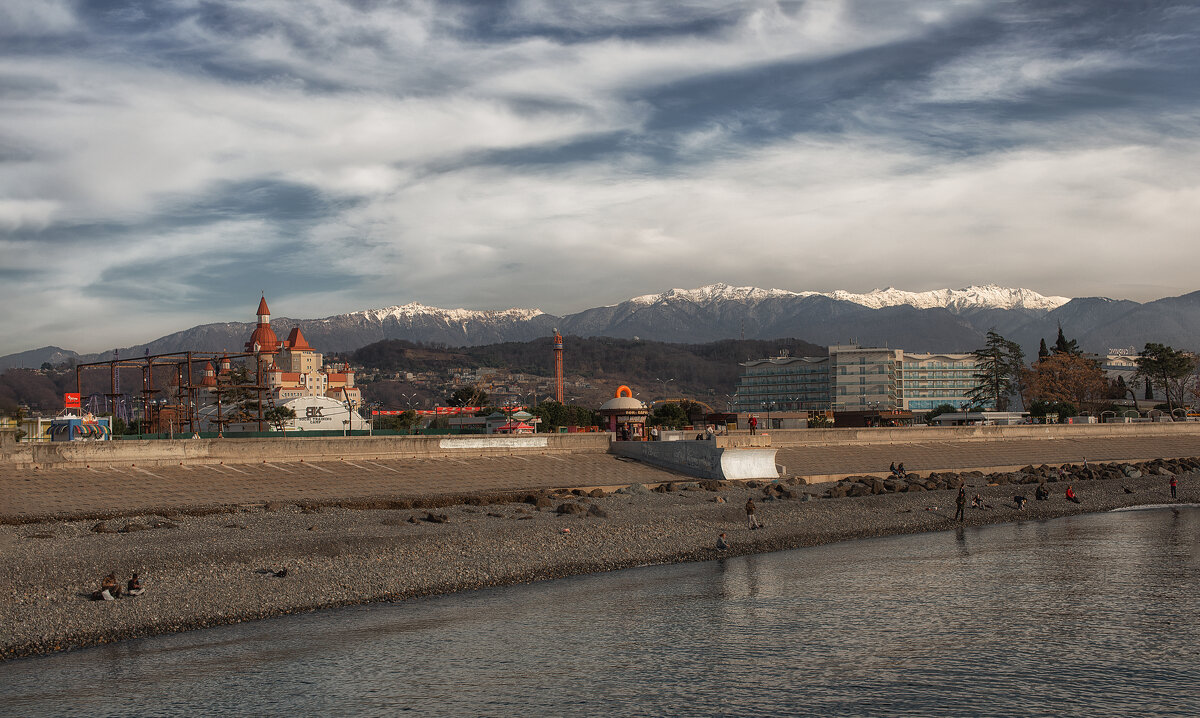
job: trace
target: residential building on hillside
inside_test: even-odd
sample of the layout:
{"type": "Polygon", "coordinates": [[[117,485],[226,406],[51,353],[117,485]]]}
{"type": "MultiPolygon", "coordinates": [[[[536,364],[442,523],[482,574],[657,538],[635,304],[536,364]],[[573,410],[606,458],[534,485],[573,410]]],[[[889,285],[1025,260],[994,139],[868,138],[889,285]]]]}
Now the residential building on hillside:
{"type": "Polygon", "coordinates": [[[852,345],[833,345],[825,357],[793,357],[785,355],[745,362],[731,409],[739,412],[758,411],[769,406],[772,410],[809,411],[825,410],[844,411],[900,411],[923,412],[942,404],[961,408],[972,404],[967,395],[976,385],[976,359],[971,353],[907,353],[903,350],[852,345]]]}

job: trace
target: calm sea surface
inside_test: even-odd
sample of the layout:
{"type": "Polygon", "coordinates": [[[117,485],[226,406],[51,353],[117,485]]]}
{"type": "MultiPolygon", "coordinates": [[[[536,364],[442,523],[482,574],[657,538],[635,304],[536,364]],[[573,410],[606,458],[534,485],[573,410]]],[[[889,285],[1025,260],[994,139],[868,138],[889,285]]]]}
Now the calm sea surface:
{"type": "Polygon", "coordinates": [[[1200,715],[1200,508],[1116,512],[940,533],[875,539],[707,563],[654,567],[404,603],[329,611],[163,637],[0,664],[0,715],[194,715],[494,715],[1047,715],[1200,715]]]}

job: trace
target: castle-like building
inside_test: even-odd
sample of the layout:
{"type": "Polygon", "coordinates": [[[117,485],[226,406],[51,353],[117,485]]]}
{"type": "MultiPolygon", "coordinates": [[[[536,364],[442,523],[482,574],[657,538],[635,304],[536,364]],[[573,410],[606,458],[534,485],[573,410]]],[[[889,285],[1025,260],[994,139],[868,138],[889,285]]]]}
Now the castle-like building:
{"type": "MultiPolygon", "coordinates": [[[[356,408],[362,404],[361,390],[355,384],[353,370],[344,364],[337,368],[323,365],[323,355],[310,346],[298,327],[292,329],[286,340],[280,341],[270,326],[270,311],[263,296],[257,311],[258,323],[245,345],[246,351],[256,354],[267,386],[276,405],[281,405],[291,400],[304,397],[327,397],[356,408]]],[[[217,372],[210,362],[204,369],[201,385],[214,389],[217,385],[217,372]]],[[[230,371],[229,360],[221,360],[220,372],[225,375],[230,371]]]]}

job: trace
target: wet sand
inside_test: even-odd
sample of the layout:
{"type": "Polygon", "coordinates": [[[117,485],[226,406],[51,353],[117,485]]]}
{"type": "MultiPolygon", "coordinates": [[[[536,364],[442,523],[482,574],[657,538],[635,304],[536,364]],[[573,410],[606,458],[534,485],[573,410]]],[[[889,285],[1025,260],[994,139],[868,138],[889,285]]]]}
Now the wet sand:
{"type": "MultiPolygon", "coordinates": [[[[178,515],[127,516],[103,521],[49,521],[0,526],[0,567],[9,579],[6,600],[0,603],[0,658],[9,658],[323,608],[468,590],[646,565],[705,560],[892,534],[956,530],[954,488],[823,499],[832,485],[716,485],[682,481],[663,493],[642,490],[599,497],[543,492],[527,496],[542,506],[520,500],[480,505],[462,504],[435,509],[375,508],[279,504],[178,515]],[[123,585],[133,570],[141,574],[145,595],[95,603],[87,598],[108,572],[115,572],[123,585]],[[747,529],[744,507],[748,498],[755,498],[762,530],[747,529]],[[726,531],[731,549],[717,552],[714,541],[726,531]]],[[[1169,503],[1168,476],[1074,480],[1081,504],[1064,499],[1065,483],[1048,483],[1051,499],[1035,502],[1032,484],[986,485],[994,476],[964,476],[969,497],[979,493],[992,508],[967,509],[966,527],[1002,522],[1037,520],[1129,506],[1169,503]],[[1015,493],[1030,498],[1022,511],[1011,502],[1015,493]]],[[[1200,501],[1199,476],[1179,465],[1179,503],[1200,501]]]]}

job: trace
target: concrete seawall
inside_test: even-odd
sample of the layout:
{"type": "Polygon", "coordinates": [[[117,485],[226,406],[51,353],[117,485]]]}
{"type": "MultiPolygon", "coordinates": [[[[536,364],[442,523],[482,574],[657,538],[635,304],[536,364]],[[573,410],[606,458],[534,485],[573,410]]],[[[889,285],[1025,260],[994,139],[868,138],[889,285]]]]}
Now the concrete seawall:
{"type": "Polygon", "coordinates": [[[578,434],[544,434],[528,436],[409,436],[219,439],[197,439],[47,443],[9,445],[0,459],[0,467],[29,468],[132,466],[152,467],[185,464],[241,464],[286,461],[335,461],[343,459],[410,459],[455,456],[501,456],[522,454],[583,453],[603,453],[608,451],[610,436],[606,433],[582,433],[578,434]]]}
{"type": "Polygon", "coordinates": [[[1194,436],[1200,439],[1200,422],[1174,422],[1168,423],[1045,425],[934,427],[814,429],[776,430],[766,432],[773,446],[819,446],[926,443],[970,441],[999,441],[1017,439],[1087,439],[1167,436],[1171,437],[1194,436]]]}

